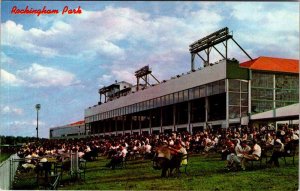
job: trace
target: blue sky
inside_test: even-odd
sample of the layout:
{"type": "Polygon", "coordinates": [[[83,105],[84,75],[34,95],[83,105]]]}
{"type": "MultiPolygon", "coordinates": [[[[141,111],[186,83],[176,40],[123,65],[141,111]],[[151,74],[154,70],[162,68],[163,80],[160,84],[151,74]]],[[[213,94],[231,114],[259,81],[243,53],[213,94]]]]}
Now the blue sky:
{"type": "MultiPolygon", "coordinates": [[[[39,136],[44,137],[49,137],[49,128],[64,125],[84,119],[84,109],[95,104],[99,101],[98,89],[117,80],[135,83],[134,71],[146,65],[151,67],[154,75],[161,81],[175,75],[187,72],[190,68],[190,54],[188,48],[189,44],[217,30],[227,26],[233,33],[234,39],[254,58],[261,56],[269,56],[299,59],[299,2],[261,2],[138,2],[98,2],[74,1],[49,2],[45,1],[33,2],[1,1],[1,70],[0,135],[29,136],[36,136],[36,116],[35,104],[41,103],[39,126],[39,136]],[[57,9],[61,12],[64,6],[76,9],[79,5],[83,11],[78,15],[15,15],[10,13],[13,6],[23,9],[27,6],[38,10],[45,6],[49,9],[57,9]]],[[[242,62],[248,59],[233,43],[229,43],[229,57],[234,57],[242,62]]],[[[200,60],[196,67],[201,66],[200,60]]],[[[216,55],[215,60],[219,59],[216,55]]]]}

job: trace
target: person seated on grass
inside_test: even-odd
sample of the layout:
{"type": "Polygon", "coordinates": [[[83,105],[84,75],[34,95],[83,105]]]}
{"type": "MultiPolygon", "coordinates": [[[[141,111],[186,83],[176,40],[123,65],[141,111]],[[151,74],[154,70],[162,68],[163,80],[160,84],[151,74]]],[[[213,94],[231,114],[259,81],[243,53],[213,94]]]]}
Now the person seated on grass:
{"type": "Polygon", "coordinates": [[[245,170],[246,164],[249,160],[259,160],[261,156],[261,149],[260,145],[258,145],[256,140],[255,139],[251,142],[253,143],[253,147],[252,147],[250,152],[247,155],[247,153],[243,155],[243,157],[241,161],[241,164],[242,170],[245,170]]]}
{"type": "Polygon", "coordinates": [[[117,165],[121,163],[122,163],[125,158],[127,154],[127,150],[125,146],[123,144],[122,146],[118,146],[120,147],[118,148],[116,154],[111,156],[111,160],[107,165],[106,163],[106,167],[111,168],[114,170],[117,165]]]}
{"type": "Polygon", "coordinates": [[[267,164],[272,165],[274,163],[275,166],[278,167],[279,167],[279,163],[278,158],[283,156],[284,154],[284,145],[281,141],[280,139],[276,139],[275,143],[274,141],[274,146],[272,155],[270,159],[267,163],[267,164]]]}

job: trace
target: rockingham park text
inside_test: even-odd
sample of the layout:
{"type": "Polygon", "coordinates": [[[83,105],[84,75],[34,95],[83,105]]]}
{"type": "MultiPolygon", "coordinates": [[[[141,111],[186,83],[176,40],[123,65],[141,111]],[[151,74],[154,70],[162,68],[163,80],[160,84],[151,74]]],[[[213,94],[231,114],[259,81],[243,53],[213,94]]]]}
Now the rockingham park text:
{"type": "MultiPolygon", "coordinates": [[[[31,15],[35,15],[39,16],[43,14],[58,14],[61,12],[57,9],[47,9],[47,8],[45,5],[42,9],[38,9],[30,8],[27,6],[26,5],[25,9],[20,9],[16,6],[13,6],[11,12],[11,14],[20,14],[31,15]]],[[[70,8],[67,6],[66,6],[62,9],[61,14],[81,14],[82,12],[82,10],[80,6],[79,6],[75,9],[70,8]]]]}

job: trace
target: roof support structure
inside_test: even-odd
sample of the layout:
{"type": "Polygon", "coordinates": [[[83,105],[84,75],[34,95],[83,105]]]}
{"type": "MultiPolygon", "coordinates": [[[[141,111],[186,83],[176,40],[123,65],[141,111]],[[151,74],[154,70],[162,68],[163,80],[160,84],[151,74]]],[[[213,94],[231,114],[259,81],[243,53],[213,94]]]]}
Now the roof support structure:
{"type": "Polygon", "coordinates": [[[140,84],[140,79],[142,79],[145,83],[147,87],[147,85],[151,86],[151,84],[149,82],[149,78],[148,74],[149,75],[158,83],[161,83],[156,79],[158,78],[156,78],[151,74],[152,72],[148,65],[146,66],[145,66],[135,72],[135,75],[137,79],[137,89],[136,89],[138,92],[140,84]]]}
{"type": "Polygon", "coordinates": [[[197,55],[201,58],[204,63],[204,67],[209,66],[210,62],[210,55],[212,48],[218,52],[223,58],[227,60],[228,56],[228,39],[232,39],[237,46],[252,60],[252,59],[246,51],[233,39],[233,35],[229,34],[229,30],[226,26],[225,28],[219,30],[195,42],[189,46],[189,50],[191,54],[191,71],[195,70],[195,55],[197,55]],[[224,45],[225,49],[225,57],[218,49],[214,46],[219,44],[221,43],[224,45]],[[203,58],[199,53],[203,51],[206,53],[206,59],[203,58]]]}

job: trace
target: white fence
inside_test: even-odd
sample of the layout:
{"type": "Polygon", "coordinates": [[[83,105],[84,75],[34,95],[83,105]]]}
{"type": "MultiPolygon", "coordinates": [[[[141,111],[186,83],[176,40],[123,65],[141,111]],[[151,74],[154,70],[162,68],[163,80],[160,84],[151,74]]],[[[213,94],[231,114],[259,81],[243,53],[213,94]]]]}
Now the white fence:
{"type": "Polygon", "coordinates": [[[14,159],[18,159],[20,158],[16,155],[18,154],[13,154],[5,161],[0,164],[0,190],[8,190],[12,188],[12,183],[14,179],[15,174],[19,163],[13,162],[14,159]]]}

